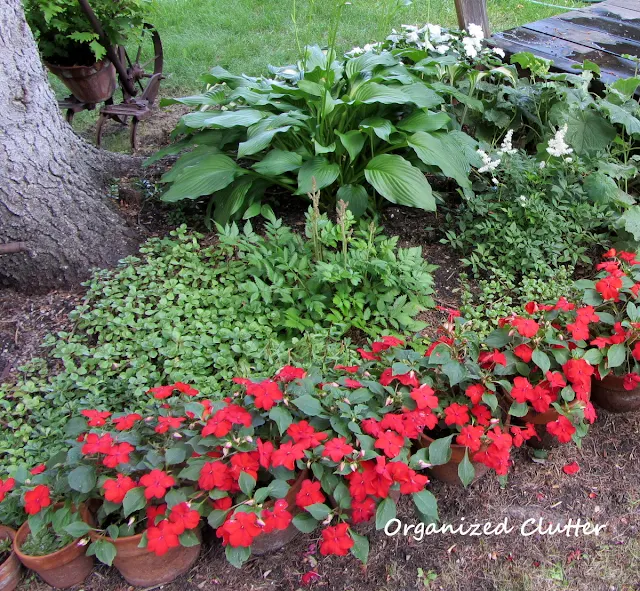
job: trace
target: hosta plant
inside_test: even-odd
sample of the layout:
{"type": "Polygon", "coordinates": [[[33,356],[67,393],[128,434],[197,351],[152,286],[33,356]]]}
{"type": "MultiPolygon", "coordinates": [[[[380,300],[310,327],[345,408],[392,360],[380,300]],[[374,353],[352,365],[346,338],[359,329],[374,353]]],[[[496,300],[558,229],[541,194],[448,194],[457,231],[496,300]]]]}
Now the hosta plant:
{"type": "Polygon", "coordinates": [[[422,81],[419,74],[409,70],[399,57],[388,51],[373,51],[339,59],[331,49],[326,54],[318,47],[308,47],[298,65],[272,69],[272,78],[256,78],[234,75],[219,67],[214,68],[205,78],[210,87],[204,94],[171,101],[195,107],[195,111],[183,117],[174,134],[181,140],[155,156],[189,149],[162,179],[167,186],[163,199],[170,202],[208,197],[215,208],[214,218],[222,223],[240,216],[257,214],[266,189],[275,186],[303,197],[313,190],[322,190],[324,204],[330,205],[342,198],[356,215],[377,207],[382,200],[434,211],[437,202],[425,172],[453,178],[468,195],[471,191],[470,166],[478,163],[475,141],[463,132],[451,128],[450,119],[442,109],[445,98],[422,81]]]}

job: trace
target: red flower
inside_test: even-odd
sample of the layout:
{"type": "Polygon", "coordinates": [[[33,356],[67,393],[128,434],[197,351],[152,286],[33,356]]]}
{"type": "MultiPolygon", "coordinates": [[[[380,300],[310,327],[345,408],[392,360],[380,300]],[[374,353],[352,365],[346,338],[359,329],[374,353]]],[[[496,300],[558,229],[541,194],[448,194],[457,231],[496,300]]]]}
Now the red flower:
{"type": "Polygon", "coordinates": [[[261,518],[264,523],[263,529],[264,533],[270,533],[276,530],[284,530],[288,528],[292,520],[293,516],[287,509],[288,505],[286,500],[280,499],[275,502],[272,512],[270,509],[264,509],[261,514],[261,518]]]}
{"type": "Polygon", "coordinates": [[[257,446],[259,462],[260,466],[266,469],[270,468],[271,462],[271,458],[274,448],[273,444],[269,441],[264,442],[258,437],[256,441],[257,446]]]}
{"type": "Polygon", "coordinates": [[[313,448],[318,446],[329,436],[323,432],[317,432],[305,419],[296,423],[292,423],[287,429],[286,433],[292,437],[293,441],[304,449],[313,448]]]}
{"type": "Polygon", "coordinates": [[[212,461],[204,464],[201,469],[198,481],[198,486],[203,490],[209,490],[218,489],[226,491],[233,490],[235,483],[227,465],[220,461],[212,461]]]}
{"type": "Polygon", "coordinates": [[[585,407],[584,412],[585,419],[590,423],[593,424],[595,421],[597,417],[596,411],[591,402],[587,402],[585,407]]]}
{"type": "Polygon", "coordinates": [[[475,417],[478,424],[484,426],[489,425],[492,417],[490,409],[484,405],[480,404],[475,406],[471,409],[471,414],[475,417]]]}
{"type": "Polygon", "coordinates": [[[161,400],[161,399],[165,399],[169,397],[173,394],[174,389],[174,385],[166,385],[168,386],[163,386],[151,388],[146,392],[153,394],[154,398],[161,400]]]}
{"type": "Polygon", "coordinates": [[[379,436],[375,443],[375,448],[381,449],[387,457],[393,459],[399,454],[404,444],[404,437],[391,430],[387,430],[379,436]]]}
{"type": "Polygon", "coordinates": [[[379,423],[376,419],[371,418],[365,419],[361,421],[361,427],[364,433],[370,435],[374,437],[378,437],[381,433],[382,429],[379,423]]]}
{"type": "Polygon", "coordinates": [[[182,393],[189,396],[196,396],[199,392],[198,390],[187,384],[181,382],[177,382],[172,386],[177,390],[182,393]]]}
{"type": "Polygon", "coordinates": [[[376,502],[370,497],[366,497],[365,499],[358,501],[354,499],[351,505],[351,520],[354,524],[367,522],[372,519],[376,512],[376,502]]]}
{"type": "Polygon", "coordinates": [[[375,361],[380,360],[380,357],[371,352],[367,352],[367,351],[361,348],[358,348],[357,351],[361,356],[364,360],[375,361]]]}
{"type": "Polygon", "coordinates": [[[374,353],[378,353],[386,350],[393,347],[397,347],[404,344],[404,341],[395,337],[389,336],[384,336],[381,341],[379,341],[372,343],[372,349],[374,353]]]}
{"type": "Polygon", "coordinates": [[[557,302],[553,308],[564,311],[570,311],[574,309],[575,309],[575,304],[571,303],[570,304],[564,296],[559,298],[557,302]]]}
{"type": "Polygon", "coordinates": [[[435,394],[434,390],[426,384],[424,384],[419,387],[412,390],[409,396],[416,402],[417,408],[422,410],[427,408],[432,409],[437,408],[439,401],[435,394]]]}
{"type": "Polygon", "coordinates": [[[416,473],[416,472],[408,467],[406,463],[398,461],[387,464],[387,472],[392,477],[393,481],[400,484],[400,490],[401,494],[410,494],[418,492],[424,489],[426,485],[429,481],[427,477],[416,473]]]}
{"type": "Polygon", "coordinates": [[[231,430],[234,424],[239,424],[250,428],[252,421],[250,413],[241,407],[236,405],[228,404],[226,407],[216,412],[207,422],[202,431],[202,436],[205,437],[212,434],[216,437],[220,438],[226,436],[231,430]]]}
{"type": "Polygon", "coordinates": [[[345,556],[354,544],[353,539],[349,536],[348,531],[349,526],[345,522],[335,526],[329,526],[322,531],[322,541],[320,545],[320,552],[323,556],[330,555],[345,556]]]}
{"type": "Polygon", "coordinates": [[[88,422],[88,426],[93,427],[97,427],[105,425],[106,419],[112,414],[108,411],[86,410],[82,410],[81,413],[84,416],[89,419],[88,422]]]}
{"type": "Polygon", "coordinates": [[[636,373],[629,373],[624,376],[623,382],[623,386],[625,390],[630,391],[635,389],[640,383],[640,376],[636,373]]]}
{"type": "Polygon", "coordinates": [[[269,411],[278,401],[283,399],[283,394],[276,382],[269,380],[265,380],[259,383],[253,383],[246,386],[246,390],[247,394],[254,397],[254,404],[256,408],[269,411]]]}
{"type": "Polygon", "coordinates": [[[167,509],[167,504],[161,504],[159,505],[148,505],[146,509],[146,514],[147,520],[149,525],[155,525],[158,521],[158,517],[162,517],[164,519],[167,509]]]}
{"type": "Polygon", "coordinates": [[[301,582],[303,586],[306,586],[317,580],[318,580],[322,577],[315,571],[308,571],[307,573],[303,574],[301,578],[301,582]]]}
{"type": "Polygon", "coordinates": [[[324,503],[325,498],[321,491],[321,483],[318,481],[312,481],[307,479],[303,481],[300,491],[296,494],[296,506],[303,508],[315,504],[324,503]]]}
{"type": "Polygon", "coordinates": [[[11,478],[7,478],[6,480],[0,480],[0,503],[6,498],[7,493],[13,489],[15,485],[15,479],[11,478]]]}
{"type": "Polygon", "coordinates": [[[619,292],[623,285],[622,278],[610,275],[595,283],[595,288],[600,294],[604,300],[610,299],[616,302],[620,300],[619,292]]]}
{"type": "Polygon", "coordinates": [[[344,380],[344,384],[347,388],[354,389],[355,389],[363,387],[361,383],[357,380],[351,378],[347,378],[344,380]]]}
{"type": "Polygon", "coordinates": [[[169,431],[169,429],[176,429],[180,428],[182,422],[186,419],[182,417],[165,417],[161,416],[157,418],[159,423],[155,428],[155,432],[160,434],[165,433],[169,431]]]}
{"type": "Polygon", "coordinates": [[[476,405],[480,403],[482,399],[482,397],[486,391],[484,385],[480,384],[472,384],[467,387],[465,391],[465,395],[470,398],[472,404],[476,405]]]}
{"type": "Polygon", "coordinates": [[[143,475],[140,479],[140,485],[145,486],[145,498],[148,500],[154,498],[164,498],[168,488],[170,488],[176,484],[175,480],[173,477],[158,469],[154,469],[147,474],[143,475]]]}
{"type": "Polygon", "coordinates": [[[25,493],[24,498],[24,508],[26,513],[30,515],[34,515],[38,513],[43,509],[51,505],[50,490],[48,486],[44,485],[38,485],[32,490],[25,493]]]}
{"type": "Polygon", "coordinates": [[[122,474],[118,474],[116,479],[105,480],[103,487],[105,492],[104,496],[106,501],[121,504],[128,491],[136,487],[137,483],[131,478],[122,474]]]}
{"type": "Polygon", "coordinates": [[[533,350],[529,345],[525,344],[521,344],[514,348],[514,354],[526,363],[530,362],[532,358],[533,350]]]}
{"type": "Polygon", "coordinates": [[[321,456],[330,458],[334,462],[338,462],[344,458],[347,455],[351,454],[354,450],[354,448],[346,443],[346,438],[340,437],[327,441],[327,442],[321,456]]]}
{"type": "Polygon", "coordinates": [[[572,338],[577,341],[582,340],[587,340],[589,337],[589,329],[588,324],[578,321],[574,323],[567,324],[567,329],[571,334],[572,338]]]}
{"type": "Polygon", "coordinates": [[[258,471],[260,466],[259,461],[259,454],[256,452],[240,452],[232,455],[230,462],[231,465],[230,470],[232,476],[235,480],[239,479],[241,472],[245,472],[257,480],[258,476],[258,471]]]}
{"type": "Polygon", "coordinates": [[[141,415],[137,413],[132,413],[124,416],[118,417],[114,417],[112,420],[115,426],[116,430],[121,431],[125,431],[130,429],[134,426],[136,422],[142,419],[141,415]]]}
{"type": "Polygon", "coordinates": [[[174,524],[174,530],[176,534],[180,535],[186,530],[193,529],[197,527],[200,521],[200,515],[198,511],[192,509],[188,503],[183,502],[176,505],[170,510],[169,521],[174,524]]]}
{"type": "Polygon", "coordinates": [[[456,443],[463,446],[468,447],[471,452],[477,452],[481,447],[482,443],[481,438],[484,434],[484,428],[481,426],[477,426],[467,425],[462,428],[460,433],[456,439],[456,443]]]}
{"type": "Polygon", "coordinates": [[[547,371],[545,375],[547,381],[552,391],[556,391],[561,389],[566,386],[566,382],[563,375],[559,372],[555,372],[547,371]]]}
{"type": "Polygon", "coordinates": [[[573,461],[563,467],[563,472],[568,475],[572,475],[577,473],[580,469],[580,468],[577,462],[573,461]]]}
{"type": "Polygon", "coordinates": [[[510,393],[511,397],[517,402],[521,404],[526,402],[530,400],[533,394],[533,387],[527,378],[519,376],[514,378],[514,383],[510,393]]]}
{"type": "Polygon", "coordinates": [[[453,403],[444,409],[445,419],[445,425],[457,425],[462,426],[468,423],[470,419],[469,416],[469,407],[457,403],[453,403]]]}
{"type": "Polygon", "coordinates": [[[276,373],[275,380],[281,382],[288,383],[296,379],[302,379],[306,376],[306,372],[301,368],[297,368],[293,366],[287,365],[282,368],[276,373]]]}
{"type": "Polygon", "coordinates": [[[490,369],[494,364],[499,365],[506,366],[507,364],[506,356],[497,349],[492,352],[487,352],[485,351],[480,353],[478,360],[482,368],[486,369],[490,369]]]}
{"type": "Polygon", "coordinates": [[[37,475],[42,473],[46,470],[46,466],[45,464],[41,464],[31,469],[30,472],[33,475],[37,475]]]}
{"type": "Polygon", "coordinates": [[[129,462],[129,454],[134,451],[134,447],[128,443],[115,444],[109,451],[102,463],[107,467],[114,468],[121,464],[125,464],[129,462]]]}
{"type": "Polygon", "coordinates": [[[572,435],[575,433],[576,429],[569,419],[563,415],[560,415],[558,420],[548,423],[546,427],[548,432],[553,435],[562,443],[567,443],[572,440],[572,435]]]}
{"type": "Polygon", "coordinates": [[[399,433],[411,439],[417,439],[422,432],[426,429],[431,430],[438,424],[438,417],[430,410],[423,410],[407,411],[405,410],[402,415],[402,429],[399,433]]]}
{"type": "Polygon", "coordinates": [[[360,366],[354,365],[355,366],[336,365],[335,368],[337,370],[341,370],[351,374],[356,374],[360,366]]]}
{"type": "Polygon", "coordinates": [[[222,497],[224,498],[217,499],[212,501],[214,509],[219,510],[225,511],[230,509],[233,505],[233,501],[231,497],[222,497]]]}
{"type": "Polygon", "coordinates": [[[537,384],[533,390],[529,399],[530,402],[535,411],[542,413],[546,412],[550,407],[553,399],[550,391],[541,384],[537,384]]]}
{"type": "Polygon", "coordinates": [[[274,450],[272,457],[272,467],[284,466],[288,469],[291,470],[295,469],[295,464],[296,460],[302,460],[305,456],[305,451],[303,446],[299,444],[293,444],[292,442],[288,442],[281,445],[279,449],[274,450]]]}
{"type": "Polygon", "coordinates": [[[109,433],[99,436],[93,433],[89,433],[85,438],[85,442],[81,449],[81,453],[85,455],[98,454],[108,454],[113,444],[112,436],[109,433]]]}
{"type": "Polygon", "coordinates": [[[250,547],[254,538],[262,532],[262,529],[258,526],[256,513],[237,512],[216,531],[218,537],[222,537],[224,546],[228,544],[233,547],[250,547]]]}
{"type": "Polygon", "coordinates": [[[540,327],[538,323],[533,320],[520,317],[515,317],[509,322],[517,331],[521,336],[528,338],[534,337],[537,333],[540,327]]]}
{"type": "Polygon", "coordinates": [[[158,556],[163,556],[172,548],[180,546],[180,542],[176,530],[175,525],[166,520],[162,520],[157,526],[152,526],[147,529],[147,550],[154,553],[158,556]]]}

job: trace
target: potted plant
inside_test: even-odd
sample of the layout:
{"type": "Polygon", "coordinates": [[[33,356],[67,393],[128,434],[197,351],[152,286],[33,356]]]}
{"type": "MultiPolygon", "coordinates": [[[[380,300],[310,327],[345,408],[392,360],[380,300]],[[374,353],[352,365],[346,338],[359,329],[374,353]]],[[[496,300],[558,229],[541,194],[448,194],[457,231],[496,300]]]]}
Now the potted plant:
{"type": "MultiPolygon", "coordinates": [[[[98,35],[77,0],[26,0],[24,4],[26,19],[34,35],[43,58],[49,70],[59,78],[78,100],[88,103],[96,103],[112,98],[116,84],[116,73],[113,64],[106,58],[106,50],[101,44],[98,35]]],[[[91,0],[91,6],[103,28],[105,35],[113,46],[124,44],[127,38],[139,31],[143,23],[143,10],[146,0],[91,0]]]]}
{"type": "Polygon", "coordinates": [[[640,264],[635,253],[618,251],[611,249],[603,257],[603,261],[596,266],[598,273],[594,280],[583,280],[578,283],[584,289],[584,300],[594,306],[595,312],[602,321],[593,325],[589,335],[591,348],[589,353],[597,367],[594,373],[592,385],[593,401],[599,406],[611,412],[631,412],[640,410],[640,308],[636,302],[640,288],[640,264]]]}
{"type": "Polygon", "coordinates": [[[0,589],[3,591],[13,591],[17,586],[20,580],[21,565],[13,549],[13,544],[16,533],[14,529],[0,524],[0,589]]]}

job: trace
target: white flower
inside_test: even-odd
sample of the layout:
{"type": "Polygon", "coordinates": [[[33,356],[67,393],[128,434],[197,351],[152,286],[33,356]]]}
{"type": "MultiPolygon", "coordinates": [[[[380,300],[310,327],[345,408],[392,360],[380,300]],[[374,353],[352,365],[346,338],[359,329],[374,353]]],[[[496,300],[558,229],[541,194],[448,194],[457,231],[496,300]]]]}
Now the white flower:
{"type": "Polygon", "coordinates": [[[469,24],[468,29],[469,34],[474,38],[478,40],[480,40],[484,39],[484,33],[483,28],[479,25],[473,24],[469,24]]]}
{"type": "Polygon", "coordinates": [[[497,178],[493,177],[492,179],[492,183],[497,186],[498,184],[499,186],[499,182],[497,178]]]}
{"type": "Polygon", "coordinates": [[[442,55],[446,54],[449,51],[450,47],[451,46],[446,45],[442,44],[444,45],[438,45],[435,49],[436,52],[442,55]]]}
{"type": "Polygon", "coordinates": [[[502,58],[505,58],[505,53],[503,49],[498,47],[494,47],[493,50],[493,52],[497,55],[502,58]]]}
{"type": "Polygon", "coordinates": [[[428,23],[425,28],[426,32],[426,38],[432,42],[436,44],[442,44],[448,41],[452,38],[451,35],[442,32],[441,26],[428,23]]]}
{"type": "Polygon", "coordinates": [[[546,163],[545,161],[541,161],[539,164],[539,168],[542,169],[544,169],[546,167],[546,163]]]}
{"type": "Polygon", "coordinates": [[[522,206],[525,206],[527,202],[527,198],[525,195],[521,195],[517,198],[518,200],[522,206]]]}
{"type": "Polygon", "coordinates": [[[565,162],[570,163],[574,160],[570,157],[567,157],[565,160],[565,162]]]}
{"type": "Polygon", "coordinates": [[[550,139],[548,144],[547,151],[552,156],[560,157],[571,154],[574,150],[566,144],[565,139],[564,140],[568,127],[566,123],[564,126],[556,131],[554,138],[550,139]]]}
{"type": "Polygon", "coordinates": [[[414,31],[407,33],[406,39],[408,43],[418,43],[420,39],[418,33],[414,31]]]}
{"type": "Polygon", "coordinates": [[[480,42],[478,39],[471,37],[463,37],[462,41],[465,53],[470,58],[475,58],[481,48],[480,42]]]}
{"type": "Polygon", "coordinates": [[[509,129],[503,140],[503,141],[497,153],[500,154],[514,154],[518,151],[512,147],[512,143],[513,129],[509,129]]]}
{"type": "Polygon", "coordinates": [[[355,47],[345,54],[345,55],[353,57],[353,56],[357,56],[362,54],[366,52],[365,51],[364,49],[360,47],[355,47]]]}
{"type": "Polygon", "coordinates": [[[487,153],[480,149],[478,149],[477,152],[481,157],[483,161],[483,166],[478,169],[478,173],[491,172],[497,168],[501,161],[500,159],[492,160],[490,156],[487,153]]]}

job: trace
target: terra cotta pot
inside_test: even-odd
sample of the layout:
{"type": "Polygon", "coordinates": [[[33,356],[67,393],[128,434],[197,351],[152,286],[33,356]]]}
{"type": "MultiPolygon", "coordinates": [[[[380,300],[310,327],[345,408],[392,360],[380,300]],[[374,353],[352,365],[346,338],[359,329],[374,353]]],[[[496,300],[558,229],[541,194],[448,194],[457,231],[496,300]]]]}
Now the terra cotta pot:
{"type": "Polygon", "coordinates": [[[16,533],[14,540],[14,551],[20,561],[25,566],[34,571],[47,583],[53,587],[64,589],[81,584],[89,575],[93,568],[93,557],[86,556],[87,544],[80,544],[82,538],[78,538],[65,547],[51,554],[43,556],[30,556],[22,553],[20,549],[30,531],[29,525],[26,521],[16,533]]]}
{"type": "MultiPolygon", "coordinates": [[[[20,580],[21,564],[13,550],[9,556],[0,566],[0,591],[13,591],[16,587],[20,580]]],[[[9,538],[12,542],[15,538],[16,532],[11,528],[0,525],[0,541],[9,538]]]]}
{"type": "MultiPolygon", "coordinates": [[[[461,462],[464,460],[466,447],[458,444],[451,444],[451,459],[445,464],[429,467],[427,470],[435,479],[450,484],[464,486],[458,475],[458,468],[461,462]]],[[[473,482],[475,482],[482,477],[488,472],[489,468],[485,465],[481,463],[471,461],[475,471],[475,476],[473,482]]],[[[420,435],[419,444],[422,448],[428,448],[435,440],[428,435],[424,433],[420,435]]]]}
{"type": "Polygon", "coordinates": [[[594,378],[592,380],[592,398],[594,403],[605,410],[616,413],[634,412],[640,410],[640,387],[637,387],[632,390],[625,390],[623,386],[624,377],[621,377],[610,374],[601,380],[594,378]]]}
{"type": "Polygon", "coordinates": [[[65,86],[69,89],[75,98],[82,102],[94,104],[105,101],[113,96],[116,86],[116,71],[114,65],[106,59],[89,66],[62,66],[46,63],[48,69],[62,81],[65,86]]]}

